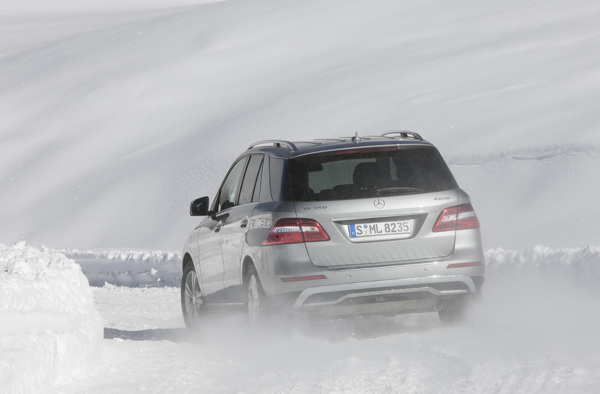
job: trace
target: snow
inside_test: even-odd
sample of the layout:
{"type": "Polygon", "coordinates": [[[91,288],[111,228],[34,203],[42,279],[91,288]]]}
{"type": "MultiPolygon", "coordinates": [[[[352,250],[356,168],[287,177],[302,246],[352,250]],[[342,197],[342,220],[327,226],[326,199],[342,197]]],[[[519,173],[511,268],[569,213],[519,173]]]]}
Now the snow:
{"type": "Polygon", "coordinates": [[[0,331],[0,390],[11,393],[42,392],[59,378],[73,377],[90,372],[100,361],[102,346],[102,320],[94,305],[93,296],[86,279],[78,265],[60,253],[36,248],[20,243],[11,247],[0,245],[0,331]]]}
{"type": "Polygon", "coordinates": [[[494,249],[486,251],[488,274],[483,303],[471,309],[464,324],[454,327],[443,327],[435,314],[421,314],[386,317],[285,322],[276,320],[263,332],[255,335],[248,331],[243,315],[214,315],[207,320],[199,332],[189,333],[184,327],[179,307],[179,290],[175,287],[122,287],[109,284],[94,288],[96,305],[105,318],[105,359],[102,368],[88,378],[54,386],[59,393],[150,392],[209,392],[213,393],[252,392],[277,393],[284,392],[361,393],[399,392],[448,393],[513,392],[555,393],[570,392],[593,393],[600,387],[600,326],[595,311],[600,300],[598,289],[600,250],[592,247],[555,250],[539,246],[522,252],[494,249]]]}
{"type": "Polygon", "coordinates": [[[82,251],[69,249],[59,251],[75,261],[81,266],[91,286],[102,286],[106,283],[121,286],[129,286],[133,287],[142,286],[146,287],[153,286],[179,286],[181,279],[181,268],[182,257],[181,253],[154,251],[121,251],[117,250],[109,251],[82,251]]]}
{"type": "Polygon", "coordinates": [[[597,316],[600,274],[599,225],[600,118],[596,107],[600,85],[600,5],[594,0],[494,1],[285,0],[167,1],[0,0],[0,245],[0,272],[0,392],[121,393],[136,391],[173,392],[597,392],[600,385],[600,320],[597,316]],[[484,303],[474,307],[463,326],[447,328],[431,314],[281,325],[263,337],[249,337],[242,316],[215,317],[196,335],[185,332],[179,308],[180,248],[197,219],[187,216],[190,200],[203,195],[213,196],[231,161],[253,141],[276,138],[293,140],[379,133],[391,129],[413,129],[438,146],[459,182],[471,196],[481,222],[487,268],[484,303]]]}
{"type": "Polygon", "coordinates": [[[81,10],[82,1],[66,0],[50,12],[47,1],[28,8],[25,3],[2,0],[0,30],[0,212],[0,238],[6,245],[24,240],[33,245],[47,245],[54,248],[178,250],[195,220],[187,216],[189,201],[206,194],[212,198],[230,162],[252,142],[264,139],[300,139],[372,134],[391,129],[412,129],[436,144],[450,163],[457,163],[459,182],[472,196],[483,225],[485,247],[527,248],[539,243],[559,247],[581,247],[600,238],[600,228],[591,218],[600,216],[600,209],[592,197],[598,194],[598,119],[596,105],[599,84],[600,8],[594,0],[532,2],[508,1],[499,4],[454,0],[443,4],[433,1],[296,1],[266,0],[247,2],[234,0],[191,5],[163,2],[165,9],[129,1],[96,3],[87,13],[81,10]],[[507,225],[498,227],[498,217],[507,225]]]}
{"type": "Polygon", "coordinates": [[[521,250],[542,244],[556,247],[581,247],[598,243],[599,215],[595,213],[596,199],[600,192],[600,183],[595,179],[600,161],[600,151],[588,147],[543,149],[524,148],[510,152],[501,152],[496,154],[454,158],[449,160],[451,169],[460,185],[474,197],[476,210],[481,219],[484,239],[494,246],[521,250]]]}
{"type": "Polygon", "coordinates": [[[212,315],[198,333],[185,330],[179,303],[179,256],[166,253],[141,251],[117,251],[91,252],[42,250],[21,244],[13,247],[2,247],[2,260],[12,277],[8,282],[0,281],[2,291],[19,274],[21,279],[19,298],[6,304],[30,304],[38,311],[36,324],[25,325],[23,308],[13,307],[13,316],[20,317],[20,326],[7,336],[5,327],[12,326],[3,314],[0,342],[3,356],[0,360],[4,379],[6,365],[19,365],[14,368],[16,386],[0,386],[8,392],[45,392],[50,386],[55,393],[196,392],[228,393],[233,392],[462,392],[596,392],[600,384],[600,322],[595,311],[600,300],[600,248],[552,249],[541,245],[521,252],[499,248],[486,250],[487,278],[483,303],[474,306],[463,324],[456,327],[443,327],[435,314],[289,322],[274,320],[264,334],[255,335],[247,330],[244,315],[212,315]],[[58,305],[60,309],[78,307],[81,314],[71,321],[95,323],[84,328],[76,349],[97,352],[100,339],[97,311],[91,306],[91,292],[104,323],[103,357],[100,363],[97,354],[74,360],[74,355],[62,355],[66,362],[79,362],[79,373],[73,374],[72,368],[55,371],[31,361],[41,359],[30,350],[52,353],[57,346],[44,337],[53,329],[53,341],[65,335],[54,322],[44,320],[53,310],[49,289],[63,297],[58,305]],[[45,275],[57,279],[41,298],[29,289],[45,275]],[[81,271],[93,282],[108,281],[90,289],[82,280],[81,271]],[[69,275],[59,276],[60,268],[68,269],[69,275]],[[62,294],[66,288],[70,292],[67,302],[62,294]],[[28,382],[38,382],[36,387],[24,386],[28,382]],[[85,308],[77,304],[78,298],[85,301],[85,308]],[[151,271],[155,276],[153,283],[148,280],[151,271]],[[81,265],[81,269],[65,253],[81,265]]]}

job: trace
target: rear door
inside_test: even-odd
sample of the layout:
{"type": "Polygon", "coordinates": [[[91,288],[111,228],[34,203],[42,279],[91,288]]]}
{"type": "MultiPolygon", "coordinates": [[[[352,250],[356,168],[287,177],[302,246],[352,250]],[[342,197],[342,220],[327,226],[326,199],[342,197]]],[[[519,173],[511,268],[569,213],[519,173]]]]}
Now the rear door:
{"type": "Polygon", "coordinates": [[[241,284],[241,254],[244,246],[246,234],[249,228],[249,221],[252,213],[258,201],[258,197],[260,193],[260,183],[258,180],[262,170],[263,154],[257,154],[249,157],[249,161],[242,180],[239,195],[236,201],[236,206],[229,209],[229,214],[221,229],[222,239],[223,269],[223,282],[225,288],[241,284]]]}
{"type": "Polygon", "coordinates": [[[212,209],[215,213],[214,215],[205,219],[199,228],[198,243],[200,262],[201,277],[205,294],[209,302],[218,302],[219,295],[218,294],[224,287],[223,278],[224,272],[223,245],[223,229],[226,224],[231,222],[230,217],[235,206],[239,192],[242,176],[245,170],[248,159],[249,158],[245,157],[234,163],[222,184],[214,203],[212,209]]]}
{"type": "Polygon", "coordinates": [[[307,249],[312,262],[318,266],[337,268],[409,263],[440,258],[450,255],[454,249],[455,231],[433,232],[436,221],[443,209],[458,204],[457,185],[441,156],[433,146],[412,144],[348,149],[296,157],[290,161],[290,175],[295,207],[298,217],[317,220],[329,234],[331,241],[306,243],[307,249]]]}

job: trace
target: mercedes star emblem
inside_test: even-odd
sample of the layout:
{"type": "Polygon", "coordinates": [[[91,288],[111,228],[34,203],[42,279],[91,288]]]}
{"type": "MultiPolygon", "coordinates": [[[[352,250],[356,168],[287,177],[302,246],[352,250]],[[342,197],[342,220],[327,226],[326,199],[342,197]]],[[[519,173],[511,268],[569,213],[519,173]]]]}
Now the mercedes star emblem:
{"type": "Polygon", "coordinates": [[[385,205],[385,201],[381,199],[376,199],[374,202],[374,206],[378,209],[382,209],[385,205]]]}

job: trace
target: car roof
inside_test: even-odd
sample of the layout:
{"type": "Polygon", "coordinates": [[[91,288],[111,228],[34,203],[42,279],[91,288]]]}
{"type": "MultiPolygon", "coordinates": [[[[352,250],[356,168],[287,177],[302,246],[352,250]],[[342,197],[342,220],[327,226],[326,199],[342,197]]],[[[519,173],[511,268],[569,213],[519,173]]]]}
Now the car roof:
{"type": "Polygon", "coordinates": [[[370,146],[395,145],[431,145],[418,134],[410,131],[389,131],[377,136],[358,136],[358,132],[352,137],[344,137],[329,139],[319,139],[307,141],[266,140],[253,143],[244,154],[260,152],[269,154],[271,156],[283,158],[288,158],[320,152],[370,146]]]}

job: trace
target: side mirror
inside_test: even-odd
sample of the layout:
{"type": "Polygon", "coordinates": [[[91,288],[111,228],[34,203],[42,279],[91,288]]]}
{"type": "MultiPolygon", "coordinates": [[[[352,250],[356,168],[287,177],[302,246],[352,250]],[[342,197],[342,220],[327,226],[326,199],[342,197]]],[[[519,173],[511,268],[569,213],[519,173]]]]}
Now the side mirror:
{"type": "Polygon", "coordinates": [[[193,201],[190,206],[190,215],[193,216],[208,216],[209,214],[209,197],[202,197],[193,201]]]}

